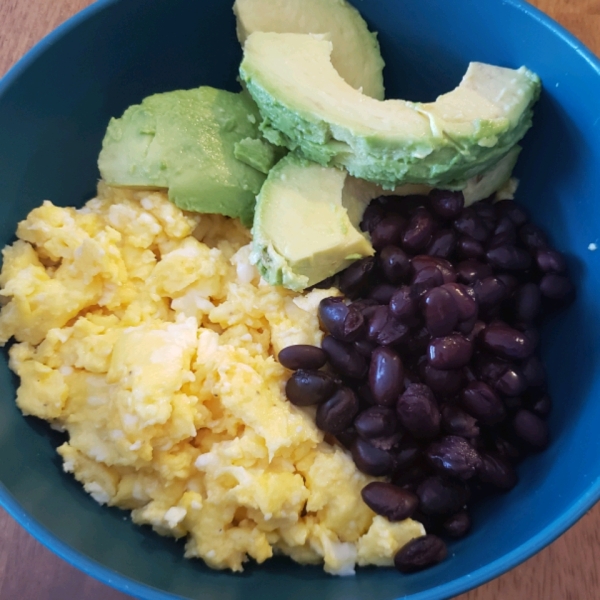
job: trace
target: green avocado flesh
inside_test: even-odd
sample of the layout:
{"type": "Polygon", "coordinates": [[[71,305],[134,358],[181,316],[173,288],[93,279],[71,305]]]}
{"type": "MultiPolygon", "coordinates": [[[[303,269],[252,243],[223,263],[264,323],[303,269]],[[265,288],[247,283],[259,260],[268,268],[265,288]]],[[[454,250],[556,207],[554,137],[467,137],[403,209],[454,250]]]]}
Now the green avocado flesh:
{"type": "Polygon", "coordinates": [[[376,35],[370,32],[365,22],[357,10],[344,0],[236,0],[234,10],[237,20],[237,32],[239,41],[243,46],[248,36],[257,31],[283,33],[326,34],[333,44],[331,62],[341,77],[353,88],[362,90],[363,94],[380,100],[384,99],[383,69],[384,65],[376,35]]]}
{"type": "Polygon", "coordinates": [[[207,87],[158,94],[145,98],[141,104],[129,107],[120,119],[111,119],[105,135],[98,163],[102,178],[110,185],[120,186],[168,188],[169,199],[184,210],[206,213],[216,213],[239,218],[248,227],[252,223],[256,196],[266,178],[266,173],[281,155],[281,151],[262,139],[258,127],[260,116],[254,103],[247,93],[234,93],[207,87]]]}
{"type": "Polygon", "coordinates": [[[402,183],[421,183],[433,186],[463,188],[467,179],[487,171],[505,157],[531,126],[532,108],[540,93],[540,79],[525,67],[515,70],[472,62],[459,86],[431,103],[419,103],[396,100],[379,101],[361,94],[344,81],[331,64],[332,43],[324,39],[306,34],[255,32],[246,40],[240,74],[248,90],[258,105],[263,120],[261,128],[266,138],[273,143],[284,146],[321,165],[343,167],[353,176],[375,182],[389,190],[402,183]]]}

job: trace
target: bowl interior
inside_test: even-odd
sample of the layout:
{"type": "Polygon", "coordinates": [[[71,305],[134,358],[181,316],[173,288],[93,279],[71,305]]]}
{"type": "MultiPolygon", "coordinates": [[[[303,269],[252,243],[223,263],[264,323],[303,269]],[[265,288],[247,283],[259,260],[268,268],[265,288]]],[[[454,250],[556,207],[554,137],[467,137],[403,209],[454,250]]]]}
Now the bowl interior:
{"type": "MultiPolygon", "coordinates": [[[[555,245],[566,253],[578,290],[576,303],[543,330],[543,348],[555,408],[551,418],[553,443],[546,452],[529,459],[520,468],[521,483],[511,493],[491,499],[474,511],[474,533],[451,546],[451,559],[421,574],[402,576],[391,570],[364,569],[354,578],[331,578],[315,567],[300,568],[281,558],[260,566],[250,565],[242,576],[213,572],[199,562],[182,560],[183,545],[133,525],[124,512],[99,507],[70,476],[63,474],[54,448],[62,438],[39,420],[22,418],[14,403],[17,381],[8,370],[6,351],[0,355],[0,500],[22,523],[78,566],[130,593],[150,598],[164,597],[159,590],[188,598],[261,600],[265,597],[391,600],[400,597],[441,599],[465,590],[507,570],[556,537],[598,499],[600,486],[600,404],[598,296],[600,292],[600,252],[590,252],[587,245],[600,239],[600,204],[595,200],[600,184],[600,121],[596,104],[600,93],[600,67],[588,53],[536,11],[515,2],[467,0],[418,0],[353,2],[379,35],[386,66],[388,96],[425,101],[456,86],[469,61],[477,60],[514,68],[525,64],[543,78],[544,90],[517,169],[522,180],[518,198],[529,208],[534,220],[548,231],[555,245]],[[121,575],[156,589],[142,588],[121,575]]],[[[241,54],[236,40],[230,0],[116,0],[100,2],[44,42],[0,83],[0,248],[13,240],[17,222],[46,198],[60,205],[80,205],[93,195],[98,176],[96,161],[107,120],[150,93],[206,85],[237,90],[236,75],[241,54]]]]}

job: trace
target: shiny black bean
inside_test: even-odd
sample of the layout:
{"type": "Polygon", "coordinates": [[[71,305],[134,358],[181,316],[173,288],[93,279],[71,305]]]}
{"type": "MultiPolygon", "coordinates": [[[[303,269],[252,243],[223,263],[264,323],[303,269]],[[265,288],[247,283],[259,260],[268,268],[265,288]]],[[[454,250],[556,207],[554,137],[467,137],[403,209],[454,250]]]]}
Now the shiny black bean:
{"type": "Polygon", "coordinates": [[[445,544],[442,539],[434,535],[427,535],[412,540],[399,550],[395,556],[394,560],[394,564],[397,570],[403,573],[413,573],[425,569],[441,562],[447,557],[447,549],[445,544]]]}
{"type": "Polygon", "coordinates": [[[528,385],[527,380],[520,368],[516,366],[509,366],[495,382],[494,385],[494,389],[507,396],[517,396],[523,393],[527,389],[528,385]]]}
{"type": "Polygon", "coordinates": [[[417,442],[406,435],[396,446],[393,451],[394,467],[394,471],[397,475],[401,471],[405,471],[414,465],[415,465],[422,455],[421,449],[417,442]]]}
{"type": "Polygon", "coordinates": [[[515,308],[515,316],[517,320],[525,323],[535,320],[539,313],[541,306],[541,293],[539,288],[534,282],[529,282],[522,285],[516,290],[514,298],[515,308]]]}
{"type": "Polygon", "coordinates": [[[431,476],[424,480],[417,488],[417,492],[420,502],[420,509],[424,514],[433,515],[446,515],[454,513],[461,509],[468,499],[468,492],[463,484],[436,476],[431,476]]]}
{"type": "Polygon", "coordinates": [[[414,383],[416,384],[410,384],[398,400],[396,407],[397,414],[401,424],[415,439],[430,439],[435,437],[439,433],[441,416],[436,401],[430,388],[423,384],[414,383]]]}
{"type": "Polygon", "coordinates": [[[438,287],[429,291],[424,298],[424,313],[426,326],[433,337],[441,337],[450,334],[457,325],[459,318],[458,308],[453,296],[450,292],[442,287],[438,287]]]}
{"type": "Polygon", "coordinates": [[[446,283],[455,282],[457,277],[454,267],[449,261],[441,257],[424,255],[417,255],[410,260],[415,273],[425,268],[432,267],[436,267],[442,275],[443,281],[442,283],[446,283]]]}
{"type": "Polygon", "coordinates": [[[500,398],[489,385],[481,381],[476,381],[468,384],[463,390],[460,397],[461,406],[471,415],[477,419],[482,425],[495,425],[501,422],[505,418],[506,414],[504,406],[500,398]]]}
{"type": "Polygon", "coordinates": [[[488,249],[496,248],[504,246],[514,246],[517,241],[516,231],[507,231],[503,233],[495,234],[488,240],[487,245],[488,249]]]}
{"type": "Polygon", "coordinates": [[[564,300],[573,290],[573,286],[569,278],[565,276],[553,273],[549,273],[544,276],[540,282],[540,290],[543,296],[553,300],[564,300]]]}
{"type": "Polygon", "coordinates": [[[432,339],[428,346],[428,355],[430,364],[435,368],[442,370],[449,370],[462,368],[468,364],[473,354],[473,343],[463,336],[459,334],[452,334],[448,336],[432,339]]]}
{"type": "Polygon", "coordinates": [[[535,354],[522,363],[521,369],[529,387],[540,387],[544,385],[546,381],[546,373],[542,362],[535,354]]]}
{"type": "Polygon", "coordinates": [[[406,221],[403,217],[396,213],[388,213],[375,225],[371,231],[371,241],[374,249],[378,251],[389,245],[400,245],[402,240],[406,225],[406,221]]]}
{"type": "Polygon", "coordinates": [[[364,212],[360,223],[360,227],[362,231],[370,233],[374,228],[386,215],[386,210],[376,201],[372,201],[367,207],[364,212]]]}
{"type": "Polygon", "coordinates": [[[496,222],[498,216],[495,204],[487,199],[477,202],[472,205],[475,211],[481,218],[496,222]]]}
{"type": "Polygon", "coordinates": [[[375,264],[375,257],[365,257],[353,263],[340,274],[338,284],[339,290],[348,297],[353,298],[363,294],[371,284],[374,272],[375,264]]]}
{"type": "Polygon", "coordinates": [[[406,253],[399,247],[390,245],[383,248],[380,253],[378,258],[380,267],[383,274],[389,283],[396,285],[405,281],[411,270],[410,260],[406,253]]]}
{"type": "Polygon", "coordinates": [[[382,329],[376,338],[376,342],[382,346],[388,346],[401,343],[409,337],[410,331],[410,327],[394,318],[392,315],[388,315],[388,318],[382,329]]]}
{"type": "Polygon", "coordinates": [[[368,312],[366,317],[367,321],[367,339],[372,342],[376,343],[379,335],[383,329],[389,317],[389,310],[387,306],[377,305],[379,306],[372,307],[368,312]]]}
{"type": "Polygon", "coordinates": [[[286,383],[286,396],[291,403],[298,406],[305,406],[323,403],[332,396],[338,387],[333,377],[327,373],[320,371],[313,371],[300,369],[293,373],[286,383]]]}
{"type": "Polygon", "coordinates": [[[350,388],[344,387],[339,389],[324,403],[319,405],[317,410],[315,422],[318,428],[332,434],[338,434],[350,427],[359,409],[359,400],[350,388]]]}
{"type": "Polygon", "coordinates": [[[529,324],[524,324],[524,325],[516,323],[515,325],[518,329],[522,331],[525,336],[529,339],[535,349],[539,344],[540,338],[540,334],[538,330],[529,324]]]}
{"type": "Polygon", "coordinates": [[[331,336],[325,336],[322,342],[322,349],[326,352],[330,364],[335,371],[343,376],[355,379],[362,379],[366,374],[368,368],[366,359],[358,353],[353,346],[339,341],[331,336]]]}
{"type": "Polygon", "coordinates": [[[464,382],[464,376],[462,370],[442,370],[436,369],[429,364],[427,360],[424,360],[419,364],[421,377],[424,383],[429,386],[436,396],[443,398],[454,396],[461,389],[464,382]]]}
{"type": "Polygon", "coordinates": [[[425,250],[431,241],[435,228],[435,223],[430,213],[425,208],[417,208],[414,212],[406,226],[403,234],[401,246],[408,252],[415,253],[425,250]]]}
{"type": "Polygon", "coordinates": [[[507,290],[505,284],[501,279],[492,276],[475,282],[473,289],[474,294],[478,304],[483,310],[488,310],[503,301],[507,296],[507,290]]]}
{"type": "Polygon", "coordinates": [[[384,516],[390,521],[400,521],[412,517],[419,504],[419,499],[415,494],[390,483],[382,482],[371,482],[362,489],[361,494],[363,501],[377,514],[384,516]]]}
{"type": "Polygon", "coordinates": [[[437,256],[443,258],[449,258],[455,250],[457,245],[457,237],[455,232],[450,229],[442,229],[435,233],[432,238],[426,252],[428,255],[437,256]]]}
{"type": "Polygon", "coordinates": [[[472,285],[477,281],[492,276],[493,272],[492,267],[486,263],[474,259],[470,259],[459,263],[456,268],[458,281],[468,285],[472,285]]]}
{"type": "Polygon", "coordinates": [[[512,271],[513,270],[526,270],[531,266],[532,260],[529,252],[513,245],[504,245],[491,248],[486,252],[486,257],[490,265],[495,268],[512,271]]]}
{"type": "Polygon", "coordinates": [[[451,220],[457,218],[464,208],[464,197],[462,192],[454,192],[447,190],[440,190],[436,189],[431,191],[429,195],[429,199],[432,210],[439,216],[447,220],[451,220]]]}
{"type": "Polygon", "coordinates": [[[374,300],[380,304],[388,304],[390,301],[393,295],[397,290],[397,288],[391,284],[387,283],[379,283],[372,288],[368,294],[368,298],[374,300]]]}
{"type": "Polygon", "coordinates": [[[541,450],[547,447],[549,443],[549,432],[547,424],[537,415],[523,408],[515,414],[513,421],[513,428],[516,435],[534,449],[541,450]]]}
{"type": "Polygon", "coordinates": [[[442,422],[442,427],[447,434],[468,438],[473,438],[479,436],[480,432],[476,419],[455,405],[447,404],[441,408],[442,422]]]}
{"type": "Polygon", "coordinates": [[[499,216],[506,216],[510,218],[516,226],[520,227],[527,221],[528,217],[524,210],[513,200],[506,199],[508,200],[502,200],[496,203],[496,209],[499,216]]]}
{"type": "Polygon", "coordinates": [[[366,298],[361,298],[353,301],[350,305],[358,310],[362,313],[365,318],[368,317],[371,311],[372,307],[380,305],[379,303],[372,299],[366,298]]]}
{"type": "Polygon", "coordinates": [[[425,454],[430,464],[439,472],[444,475],[464,480],[468,480],[474,476],[481,462],[481,459],[477,451],[462,437],[449,435],[442,438],[431,443],[426,450],[425,454]]]}
{"type": "Polygon", "coordinates": [[[358,434],[369,442],[372,439],[390,436],[395,433],[398,427],[398,421],[394,409],[381,406],[372,406],[358,414],[354,422],[354,426],[358,434]]]}
{"type": "Polygon", "coordinates": [[[279,362],[285,367],[292,370],[305,369],[318,369],[324,366],[327,360],[327,356],[323,350],[316,346],[299,344],[286,347],[279,353],[278,358],[279,362]]]}
{"type": "Polygon", "coordinates": [[[456,252],[458,257],[462,259],[477,259],[483,257],[485,254],[485,249],[482,243],[468,236],[464,236],[459,237],[456,246],[456,252]]]}
{"type": "Polygon", "coordinates": [[[505,361],[491,355],[481,354],[476,357],[476,371],[482,380],[491,385],[494,385],[499,378],[509,369],[511,365],[505,361]]]}
{"type": "Polygon", "coordinates": [[[503,282],[506,287],[506,296],[507,298],[513,295],[519,284],[519,280],[513,275],[508,273],[498,273],[496,276],[499,280],[503,282]]]}
{"type": "Polygon", "coordinates": [[[477,471],[478,478],[483,482],[490,484],[497,488],[504,490],[512,489],[517,484],[518,478],[516,472],[510,463],[506,460],[499,456],[495,456],[491,454],[485,453],[481,455],[481,463],[477,471]]]}
{"type": "Polygon", "coordinates": [[[478,311],[478,305],[473,290],[462,284],[458,283],[447,283],[440,287],[448,291],[452,296],[456,304],[458,311],[458,315],[459,321],[468,321],[477,317],[478,311]]]}
{"type": "Polygon", "coordinates": [[[390,406],[394,405],[403,389],[404,381],[404,370],[402,361],[398,353],[388,347],[379,347],[373,351],[371,358],[369,372],[369,385],[374,399],[377,404],[385,406],[390,406]]]}
{"type": "Polygon", "coordinates": [[[518,330],[501,323],[491,324],[480,334],[479,339],[484,347],[495,354],[503,358],[521,360],[529,357],[535,349],[530,339],[518,330]]]}
{"type": "Polygon", "coordinates": [[[468,207],[454,220],[453,224],[455,229],[461,234],[470,237],[479,242],[485,242],[490,236],[490,230],[486,224],[479,215],[478,216],[473,207],[468,207]]]}
{"type": "Polygon", "coordinates": [[[353,343],[355,349],[359,354],[368,359],[370,359],[373,351],[378,345],[372,342],[367,339],[362,339],[364,340],[359,340],[353,343]]]}
{"type": "Polygon", "coordinates": [[[442,271],[436,266],[428,266],[415,273],[412,282],[412,289],[423,293],[438,286],[442,285],[444,281],[442,271]]]}
{"type": "Polygon", "coordinates": [[[392,315],[397,319],[401,321],[408,322],[412,321],[416,315],[419,307],[418,296],[411,287],[403,286],[395,292],[390,301],[389,305],[389,309],[392,315]]]}
{"type": "Polygon", "coordinates": [[[408,356],[418,357],[424,354],[427,350],[431,337],[426,327],[423,327],[412,332],[408,339],[403,342],[403,348],[408,356]]]}
{"type": "Polygon", "coordinates": [[[536,262],[540,270],[544,272],[550,272],[563,273],[567,267],[565,258],[562,254],[554,250],[545,248],[547,249],[538,249],[535,255],[536,262]]]}
{"type": "Polygon", "coordinates": [[[552,409],[552,405],[551,398],[548,394],[544,394],[532,404],[531,410],[537,415],[541,417],[547,417],[550,413],[552,409]]]}
{"type": "Polygon", "coordinates": [[[519,236],[524,245],[531,249],[539,249],[547,247],[547,238],[541,229],[530,223],[525,223],[519,230],[519,236]]]}
{"type": "Polygon", "coordinates": [[[450,537],[456,539],[464,537],[470,530],[471,526],[471,520],[467,511],[463,510],[456,513],[444,521],[442,525],[443,531],[450,537]]]}
{"type": "MultiPolygon", "coordinates": [[[[498,220],[493,232],[494,236],[498,235],[516,234],[516,229],[515,225],[510,218],[503,216],[498,220]]],[[[516,243],[516,236],[515,241],[516,243]]]]}
{"type": "Polygon", "coordinates": [[[351,447],[351,453],[354,461],[358,469],[364,473],[376,477],[384,476],[391,473],[393,466],[393,460],[392,455],[388,452],[377,448],[361,438],[357,437],[351,447]]]}
{"type": "Polygon", "coordinates": [[[366,327],[364,318],[361,312],[352,306],[346,305],[343,298],[332,297],[321,299],[318,311],[318,315],[322,325],[333,337],[342,342],[353,342],[365,333],[366,327]]]}

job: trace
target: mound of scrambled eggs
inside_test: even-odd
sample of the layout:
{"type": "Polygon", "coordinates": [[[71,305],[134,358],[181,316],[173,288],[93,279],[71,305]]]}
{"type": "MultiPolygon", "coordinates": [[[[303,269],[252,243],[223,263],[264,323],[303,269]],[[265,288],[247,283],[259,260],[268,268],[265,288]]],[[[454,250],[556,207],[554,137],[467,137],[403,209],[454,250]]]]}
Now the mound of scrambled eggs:
{"type": "Polygon", "coordinates": [[[13,337],[18,341],[10,349],[10,365],[21,381],[16,402],[24,414],[39,417],[68,432],[69,441],[58,448],[66,472],[73,473],[97,502],[130,510],[134,522],[175,538],[187,537],[185,557],[200,557],[212,568],[240,571],[249,557],[261,562],[279,552],[301,563],[323,563],[326,572],[351,575],[356,565],[391,565],[394,553],[411,539],[424,534],[423,527],[412,519],[394,524],[376,515],[361,501],[360,490],[371,479],[358,471],[346,450],[326,442],[314,423],[314,411],[295,407],[285,400],[284,385],[289,374],[274,358],[282,348],[296,343],[320,344],[321,337],[316,314],[319,301],[336,290],[319,290],[303,295],[267,285],[249,262],[249,232],[236,221],[217,216],[186,213],[171,204],[163,193],[121,190],[100,186],[98,196],[80,209],[60,208],[47,201],[19,224],[16,243],[4,249],[0,286],[0,346],[13,337]]]}

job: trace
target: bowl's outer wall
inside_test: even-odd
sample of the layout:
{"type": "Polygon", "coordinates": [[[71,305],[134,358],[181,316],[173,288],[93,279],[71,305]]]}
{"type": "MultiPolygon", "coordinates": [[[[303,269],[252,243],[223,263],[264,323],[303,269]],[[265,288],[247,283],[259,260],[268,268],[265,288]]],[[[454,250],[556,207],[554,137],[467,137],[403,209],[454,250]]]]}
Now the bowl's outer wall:
{"type": "MultiPolygon", "coordinates": [[[[550,24],[532,17],[521,5],[493,0],[356,0],[355,4],[378,34],[387,64],[385,73],[389,97],[428,100],[454,87],[471,59],[512,67],[524,64],[541,75],[545,89],[518,168],[523,181],[518,196],[529,208],[536,222],[548,230],[557,247],[566,252],[579,290],[576,303],[544,330],[543,343],[555,408],[550,422],[554,441],[548,451],[530,459],[520,468],[521,484],[509,494],[497,497],[475,511],[473,534],[451,546],[451,558],[432,570],[406,577],[391,570],[361,570],[355,578],[331,578],[315,567],[299,568],[280,558],[236,576],[210,571],[199,561],[182,561],[183,546],[133,525],[124,512],[99,507],[70,476],[63,474],[54,449],[61,436],[36,420],[23,418],[14,405],[17,382],[8,370],[6,354],[0,355],[0,477],[4,504],[27,526],[63,555],[91,573],[131,593],[149,598],[167,596],[119,578],[119,574],[174,595],[215,600],[258,600],[267,597],[389,600],[407,596],[423,600],[451,596],[501,573],[553,539],[598,499],[600,468],[600,386],[598,374],[600,339],[598,308],[600,253],[587,250],[600,236],[600,108],[600,76],[597,63],[572,48],[573,40],[556,35],[550,24]],[[96,570],[93,560],[116,572],[96,570]],[[68,546],[92,559],[82,561],[68,546]]],[[[0,247],[14,240],[15,224],[45,198],[61,205],[80,205],[93,195],[97,178],[96,160],[107,121],[151,93],[206,84],[236,90],[237,67],[240,57],[229,0],[129,0],[102,2],[88,10],[88,17],[45,44],[45,51],[34,53],[5,79],[0,96],[0,247]]]]}

